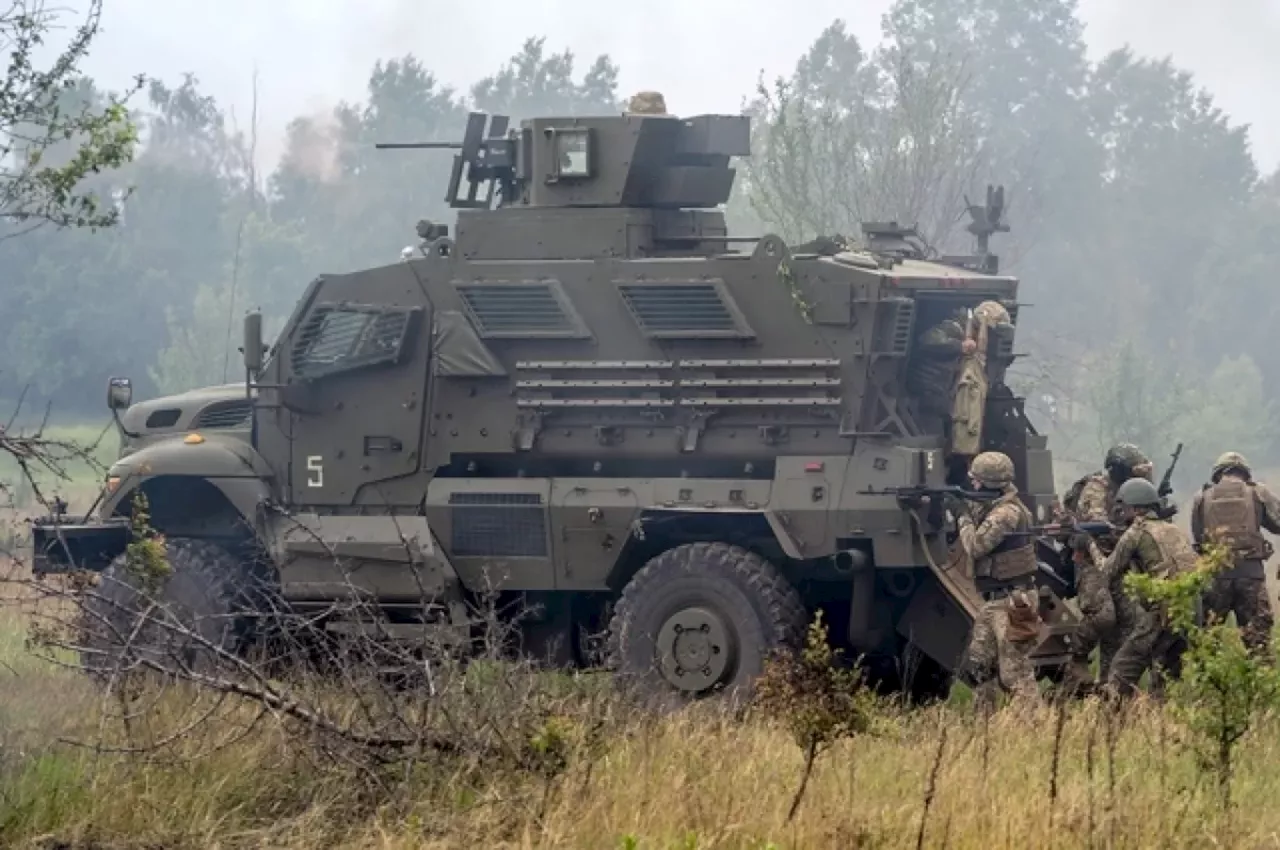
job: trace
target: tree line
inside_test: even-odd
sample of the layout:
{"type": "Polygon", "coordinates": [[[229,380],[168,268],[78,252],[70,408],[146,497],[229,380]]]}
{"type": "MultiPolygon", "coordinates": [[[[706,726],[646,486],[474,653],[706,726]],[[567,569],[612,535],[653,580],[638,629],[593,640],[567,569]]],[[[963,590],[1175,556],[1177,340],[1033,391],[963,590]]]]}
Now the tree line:
{"type": "MultiPolygon", "coordinates": [[[[1193,76],[1169,61],[1121,49],[1090,62],[1074,0],[897,0],[884,18],[881,42],[865,46],[837,20],[820,33],[789,75],[761,82],[748,101],[755,139],[727,213],[737,227],[802,240],[821,235],[857,236],[861,220],[915,222],[929,243],[943,253],[965,247],[964,206],[991,182],[1006,185],[1011,232],[992,241],[1006,271],[1022,277],[1018,377],[1037,422],[1050,428],[1059,458],[1093,466],[1109,441],[1133,440],[1156,456],[1185,441],[1188,483],[1218,451],[1232,447],[1262,465],[1279,459],[1268,426],[1280,369],[1267,350],[1278,302],[1267,291],[1268,273],[1280,253],[1280,178],[1260,174],[1245,127],[1222,112],[1193,76]]],[[[458,139],[469,108],[512,114],[614,112],[621,108],[617,65],[600,55],[583,70],[570,52],[553,53],[539,37],[465,93],[440,83],[424,57],[404,56],[375,64],[363,100],[292,120],[280,163],[265,175],[257,170],[255,121],[241,127],[192,78],[146,81],[127,106],[138,135],[136,156],[82,177],[119,216],[108,228],[47,227],[0,241],[0,270],[7,284],[0,320],[0,398],[26,391],[69,411],[98,416],[104,376],[129,373],[144,395],[237,379],[237,321],[245,309],[259,306],[278,326],[311,278],[394,261],[421,218],[452,222],[443,200],[447,154],[374,151],[374,142],[458,139]]],[[[81,77],[62,96],[79,104],[115,104],[120,98],[81,77]]]]}

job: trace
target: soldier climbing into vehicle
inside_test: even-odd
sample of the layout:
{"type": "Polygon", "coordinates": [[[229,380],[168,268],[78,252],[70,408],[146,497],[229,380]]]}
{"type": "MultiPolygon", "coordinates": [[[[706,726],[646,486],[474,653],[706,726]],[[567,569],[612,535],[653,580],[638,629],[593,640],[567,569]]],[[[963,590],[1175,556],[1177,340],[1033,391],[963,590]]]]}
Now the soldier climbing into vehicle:
{"type": "Polygon", "coordinates": [[[1247,648],[1268,659],[1272,657],[1271,638],[1274,622],[1271,602],[1265,579],[1264,562],[1272,555],[1273,547],[1261,532],[1280,533],[1280,500],[1264,484],[1254,481],[1248,461],[1238,452],[1226,452],[1217,459],[1212,471],[1211,482],[1195,495],[1190,519],[1193,538],[1198,547],[1212,541],[1229,545],[1234,557],[1232,565],[1216,575],[1206,597],[1206,612],[1221,618],[1233,612],[1247,648]]]}
{"type": "Polygon", "coordinates": [[[906,388],[916,402],[917,423],[928,433],[944,434],[953,408],[952,396],[962,355],[972,353],[976,348],[976,342],[969,338],[967,331],[969,320],[968,309],[958,308],[943,319],[929,327],[917,338],[910,367],[906,379],[906,388]]]}
{"type": "MultiPolygon", "coordinates": [[[[1075,644],[1072,661],[1068,673],[1070,687],[1085,690],[1096,683],[1089,669],[1089,658],[1096,647],[1099,655],[1098,683],[1106,682],[1112,660],[1120,645],[1121,637],[1117,627],[1116,603],[1113,589],[1101,570],[1101,561],[1094,562],[1087,546],[1070,546],[1071,555],[1076,571],[1076,591],[1083,622],[1075,644]]],[[[1132,478],[1151,480],[1153,464],[1138,447],[1127,443],[1120,443],[1110,448],[1106,454],[1102,470],[1086,475],[1073,484],[1063,500],[1066,519],[1076,522],[1112,522],[1118,488],[1132,478]]],[[[1113,551],[1117,542],[1116,535],[1102,534],[1095,537],[1094,544],[1105,557],[1113,551]]]]}
{"type": "Polygon", "coordinates": [[[1167,614],[1157,604],[1141,601],[1123,588],[1124,577],[1131,572],[1162,578],[1171,578],[1194,569],[1197,559],[1190,540],[1184,532],[1161,514],[1162,500],[1155,485],[1144,477],[1135,477],[1123,483],[1115,493],[1115,510],[1121,524],[1127,526],[1110,554],[1104,554],[1098,542],[1090,535],[1079,533],[1072,542],[1073,548],[1088,550],[1094,564],[1099,564],[1112,589],[1120,641],[1104,682],[1109,693],[1125,697],[1133,695],[1144,672],[1151,671],[1152,694],[1162,694],[1165,675],[1177,678],[1186,641],[1171,628],[1167,614]]]}
{"type": "Polygon", "coordinates": [[[951,422],[950,447],[953,455],[973,457],[980,453],[983,436],[983,423],[989,386],[988,382],[987,363],[991,344],[997,337],[1012,333],[1013,325],[1009,312],[1001,303],[987,300],[975,307],[966,328],[966,343],[961,354],[951,401],[951,422]]]}
{"type": "Polygon", "coordinates": [[[994,338],[1012,331],[1013,327],[1007,308],[995,301],[983,301],[972,310],[959,308],[929,327],[916,338],[913,358],[907,376],[907,389],[914,399],[919,422],[925,432],[949,435],[952,455],[970,458],[979,453],[988,383],[986,367],[989,347],[994,338]]]}
{"type": "Polygon", "coordinates": [[[972,560],[975,586],[985,602],[975,619],[959,676],[975,689],[978,706],[990,707],[999,689],[1022,701],[1039,699],[1038,688],[1030,655],[1037,643],[1042,626],[1035,580],[1037,567],[1033,541],[1029,533],[1034,518],[1020,499],[1014,482],[1014,464],[1006,454],[986,451],[973,459],[969,474],[976,489],[1000,492],[1000,498],[971,507],[968,501],[952,497],[946,507],[957,520],[960,548],[972,560]]]}

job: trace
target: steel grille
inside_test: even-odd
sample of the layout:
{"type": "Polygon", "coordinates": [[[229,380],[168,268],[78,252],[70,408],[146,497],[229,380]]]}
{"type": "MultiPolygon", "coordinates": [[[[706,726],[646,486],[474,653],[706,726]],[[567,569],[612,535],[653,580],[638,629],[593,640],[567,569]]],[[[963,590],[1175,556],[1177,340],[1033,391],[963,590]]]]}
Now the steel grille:
{"type": "Polygon", "coordinates": [[[191,427],[195,429],[226,429],[233,428],[246,424],[251,414],[253,406],[252,399],[246,399],[213,404],[206,408],[198,414],[191,427]]]}
{"type": "Polygon", "coordinates": [[[452,511],[451,549],[454,557],[547,557],[545,514],[541,495],[521,493],[455,493],[450,496],[452,511]]]}

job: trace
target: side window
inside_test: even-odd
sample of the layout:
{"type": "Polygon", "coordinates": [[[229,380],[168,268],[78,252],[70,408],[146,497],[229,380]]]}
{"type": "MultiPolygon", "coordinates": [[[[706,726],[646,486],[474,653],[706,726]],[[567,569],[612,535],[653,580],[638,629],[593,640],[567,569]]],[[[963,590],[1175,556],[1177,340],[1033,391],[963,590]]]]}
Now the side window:
{"type": "Polygon", "coordinates": [[[292,374],[300,378],[309,379],[381,365],[392,365],[401,361],[409,345],[411,331],[416,327],[421,312],[416,308],[345,304],[318,304],[300,328],[291,349],[292,374]]]}

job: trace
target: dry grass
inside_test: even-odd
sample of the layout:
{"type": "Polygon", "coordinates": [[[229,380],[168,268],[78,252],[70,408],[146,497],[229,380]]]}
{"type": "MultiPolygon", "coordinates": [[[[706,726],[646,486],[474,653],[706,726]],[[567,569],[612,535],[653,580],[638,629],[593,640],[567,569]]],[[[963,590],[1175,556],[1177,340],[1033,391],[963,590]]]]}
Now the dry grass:
{"type": "MultiPolygon", "coordinates": [[[[312,847],[821,848],[1248,847],[1280,846],[1280,815],[1273,796],[1280,783],[1280,724],[1269,718],[1244,744],[1237,780],[1238,809],[1226,820],[1173,723],[1151,707],[1132,710],[1108,747],[1107,714],[1096,702],[1074,706],[1063,719],[1055,776],[1055,710],[1000,713],[987,724],[949,705],[912,713],[887,713],[880,733],[839,743],[821,758],[795,821],[785,820],[802,764],[802,754],[785,732],[760,720],[735,720],[708,708],[662,717],[638,715],[613,704],[593,704],[609,731],[601,746],[571,748],[566,769],[549,779],[529,771],[489,768],[465,757],[423,764],[407,772],[389,765],[377,786],[348,766],[316,758],[281,722],[264,722],[243,734],[248,711],[232,706],[169,749],[139,755],[104,752],[59,740],[103,741],[98,695],[79,675],[35,661],[24,650],[24,616],[10,607],[0,613],[0,845],[91,847],[312,847]],[[922,843],[918,845],[926,787],[936,771],[936,784],[922,843]]],[[[192,709],[175,694],[148,713],[146,735],[161,736],[192,709]]],[[[563,710],[572,719],[587,699],[569,696],[563,710]]]]}

